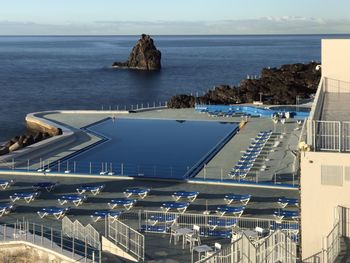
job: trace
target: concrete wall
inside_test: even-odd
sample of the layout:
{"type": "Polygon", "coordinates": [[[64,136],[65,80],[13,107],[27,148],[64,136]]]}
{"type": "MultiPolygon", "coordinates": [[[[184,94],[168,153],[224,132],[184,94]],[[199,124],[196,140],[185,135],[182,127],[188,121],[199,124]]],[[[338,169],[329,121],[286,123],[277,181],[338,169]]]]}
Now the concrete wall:
{"type": "Polygon", "coordinates": [[[39,157],[58,148],[71,143],[75,141],[74,132],[68,128],[64,126],[42,118],[36,116],[36,113],[31,113],[26,116],[26,121],[28,124],[30,126],[42,127],[43,131],[53,130],[59,128],[62,130],[62,135],[55,136],[36,143],[23,148],[0,157],[0,161],[5,162],[11,162],[12,159],[24,160],[29,159],[33,159],[39,156],[39,157]]]}
{"type": "Polygon", "coordinates": [[[321,53],[322,60],[322,73],[323,77],[345,81],[350,82],[350,39],[322,39],[322,55],[321,53]]]}
{"type": "Polygon", "coordinates": [[[0,243],[0,262],[13,263],[29,262],[42,263],[54,262],[55,263],[72,263],[77,261],[75,259],[71,259],[65,256],[49,250],[41,247],[39,247],[29,243],[20,241],[10,241],[12,242],[0,243]]]}
{"type": "Polygon", "coordinates": [[[102,236],[102,250],[110,253],[117,256],[134,262],[138,262],[138,260],[120,248],[112,242],[106,238],[107,237],[102,236]]]}
{"type": "Polygon", "coordinates": [[[336,209],[339,204],[350,208],[350,181],[345,180],[345,167],[350,167],[350,154],[346,153],[309,152],[301,153],[301,224],[302,246],[302,255],[303,259],[321,251],[326,237],[329,233],[334,225],[337,214],[336,209]],[[343,186],[321,185],[321,165],[341,166],[342,170],[343,186]]]}

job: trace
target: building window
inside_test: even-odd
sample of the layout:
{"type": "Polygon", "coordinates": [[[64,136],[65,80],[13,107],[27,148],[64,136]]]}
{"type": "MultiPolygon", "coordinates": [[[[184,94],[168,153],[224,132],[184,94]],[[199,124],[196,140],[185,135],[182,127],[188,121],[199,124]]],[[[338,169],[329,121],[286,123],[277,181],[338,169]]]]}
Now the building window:
{"type": "Polygon", "coordinates": [[[345,167],[345,181],[350,181],[350,167],[345,167]]]}
{"type": "Polygon", "coordinates": [[[343,168],[342,166],[322,165],[321,168],[321,184],[323,185],[342,186],[343,186],[343,168]]]}

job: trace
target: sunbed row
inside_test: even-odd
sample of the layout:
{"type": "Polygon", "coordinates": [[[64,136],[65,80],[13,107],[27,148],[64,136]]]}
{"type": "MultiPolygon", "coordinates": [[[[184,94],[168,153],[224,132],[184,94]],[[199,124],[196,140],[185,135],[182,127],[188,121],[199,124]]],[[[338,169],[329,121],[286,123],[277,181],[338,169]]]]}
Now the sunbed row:
{"type": "MultiPolygon", "coordinates": [[[[230,215],[240,217],[243,213],[247,204],[251,200],[251,195],[243,195],[227,194],[224,198],[226,205],[218,205],[215,211],[219,216],[230,215]],[[241,203],[241,206],[229,206],[233,203],[237,203],[241,203]]],[[[172,197],[175,201],[162,202],[160,209],[164,212],[175,211],[182,213],[184,213],[192,202],[198,197],[199,192],[178,191],[173,193],[172,197]],[[177,202],[182,199],[186,199],[186,202],[177,202]]],[[[137,198],[144,199],[149,193],[151,189],[145,188],[128,188],[123,192],[126,198],[117,198],[113,199],[107,204],[110,209],[114,209],[120,207],[126,210],[130,210],[137,202],[137,198]]],[[[87,196],[83,194],[91,193],[93,195],[97,195],[104,189],[105,185],[101,184],[102,185],[83,185],[76,188],[78,194],[68,194],[59,196],[57,200],[60,205],[63,205],[71,203],[75,206],[80,206],[87,200],[87,196]]],[[[40,196],[40,191],[45,191],[50,192],[54,190],[58,183],[50,182],[40,182],[33,185],[34,192],[18,192],[10,195],[10,199],[13,203],[22,200],[28,203],[33,201],[40,196]]],[[[52,216],[58,219],[63,217],[64,215],[69,209],[57,207],[47,207],[38,212],[41,217],[52,216]]],[[[279,198],[278,203],[282,209],[289,205],[298,205],[298,200],[291,198],[279,198]]],[[[99,218],[108,215],[116,218],[120,215],[115,211],[107,211],[98,211],[94,214],[99,218]]],[[[14,209],[13,205],[7,205],[3,204],[0,208],[0,216],[10,213],[14,209]]],[[[2,189],[7,189],[14,184],[14,180],[1,180],[0,185],[2,189]]],[[[281,219],[284,216],[289,214],[275,214],[275,216],[281,219]]]]}
{"type": "MultiPolygon", "coordinates": [[[[258,133],[249,146],[244,152],[240,159],[234,166],[228,175],[233,178],[245,178],[253,167],[254,166],[256,166],[256,162],[257,158],[261,156],[263,150],[266,149],[266,145],[267,143],[270,139],[272,135],[272,131],[262,131],[258,133]]],[[[266,164],[260,165],[259,169],[261,170],[265,170],[266,169],[266,165],[264,165],[266,164]]],[[[267,149],[270,150],[272,149],[267,149]]]]}
{"type": "MultiPolygon", "coordinates": [[[[204,236],[208,236],[233,237],[233,235],[241,233],[244,231],[239,225],[239,218],[230,218],[228,217],[224,218],[218,217],[212,216],[214,217],[209,217],[206,221],[202,221],[201,227],[197,226],[199,233],[204,236]]],[[[167,232],[172,232],[176,229],[184,229],[184,226],[178,223],[178,219],[179,215],[173,214],[155,214],[149,216],[145,224],[141,226],[141,231],[156,232],[166,233],[167,232]]],[[[269,227],[266,229],[259,227],[257,231],[263,233],[268,233],[272,231],[279,230],[286,231],[292,234],[298,234],[299,230],[299,226],[298,222],[293,223],[293,222],[272,221],[269,227]]]]}

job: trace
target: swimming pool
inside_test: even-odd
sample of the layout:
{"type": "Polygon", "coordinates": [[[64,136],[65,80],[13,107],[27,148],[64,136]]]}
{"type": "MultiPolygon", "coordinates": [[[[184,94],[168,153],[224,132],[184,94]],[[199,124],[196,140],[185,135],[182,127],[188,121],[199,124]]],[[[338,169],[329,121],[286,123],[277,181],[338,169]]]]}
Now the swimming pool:
{"type": "Polygon", "coordinates": [[[255,106],[235,105],[196,105],[195,110],[199,112],[206,112],[211,115],[215,116],[221,113],[227,116],[232,116],[235,114],[241,114],[255,116],[272,118],[271,117],[274,113],[283,112],[289,112],[291,117],[296,119],[300,119],[302,120],[308,117],[310,112],[310,109],[306,107],[296,106],[288,106],[290,105],[285,106],[281,105],[282,106],[259,107],[255,106]]]}
{"type": "Polygon", "coordinates": [[[78,173],[88,173],[95,174],[112,172],[117,175],[179,179],[191,177],[195,176],[199,171],[226,143],[230,139],[235,135],[238,130],[238,124],[231,122],[205,121],[138,119],[119,118],[115,120],[109,119],[89,127],[85,129],[106,139],[104,142],[90,149],[74,155],[67,160],[61,160],[60,165],[60,169],[66,169],[73,170],[78,173]]]}
{"type": "Polygon", "coordinates": [[[275,111],[288,112],[302,112],[309,113],[311,110],[311,108],[309,108],[301,106],[291,106],[287,105],[289,106],[272,106],[268,108],[271,109],[275,111]]]}

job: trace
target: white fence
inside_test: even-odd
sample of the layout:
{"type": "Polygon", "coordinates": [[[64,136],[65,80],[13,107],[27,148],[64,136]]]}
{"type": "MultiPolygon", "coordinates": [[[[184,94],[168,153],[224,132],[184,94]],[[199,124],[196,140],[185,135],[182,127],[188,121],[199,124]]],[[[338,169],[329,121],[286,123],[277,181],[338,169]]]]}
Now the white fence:
{"type": "Polygon", "coordinates": [[[0,224],[0,242],[19,241],[25,241],[50,250],[72,259],[76,262],[83,262],[88,263],[101,262],[101,256],[100,251],[92,247],[86,242],[80,241],[73,237],[66,237],[62,231],[53,228],[23,220],[12,223],[4,223],[0,224]]]}
{"type": "Polygon", "coordinates": [[[62,230],[63,234],[69,237],[73,238],[73,237],[77,239],[85,242],[91,246],[99,250],[101,249],[101,241],[99,232],[93,227],[89,224],[86,226],[82,225],[78,220],[72,221],[66,216],[62,219],[62,230]]]}
{"type": "Polygon", "coordinates": [[[145,255],[145,239],[143,235],[134,229],[122,222],[118,220],[114,220],[113,218],[108,218],[108,237],[121,247],[128,253],[129,253],[133,256],[138,260],[144,261],[145,255]]]}
{"type": "Polygon", "coordinates": [[[319,85],[311,111],[307,123],[307,143],[313,146],[314,150],[328,151],[349,152],[350,150],[350,121],[329,121],[321,120],[321,116],[324,104],[324,100],[326,92],[337,93],[350,93],[350,82],[346,82],[327,78],[324,78],[319,85]]]}
{"type": "Polygon", "coordinates": [[[311,124],[311,129],[313,133],[311,136],[312,140],[312,145],[314,146],[314,150],[329,151],[346,152],[350,152],[350,122],[332,121],[328,121],[314,120],[311,124]]]}
{"type": "Polygon", "coordinates": [[[338,256],[340,252],[341,248],[340,247],[340,242],[341,234],[340,221],[338,221],[333,228],[326,238],[327,245],[326,249],[327,261],[325,262],[334,262],[338,256]]]}
{"type": "Polygon", "coordinates": [[[287,263],[294,263],[298,262],[297,253],[297,245],[286,233],[279,231],[275,231],[260,243],[254,243],[244,234],[239,239],[212,255],[202,259],[200,259],[195,263],[218,263],[216,262],[225,263],[263,263],[261,262],[268,263],[282,262],[287,263]]]}
{"type": "MultiPolygon", "coordinates": [[[[203,236],[210,236],[211,234],[209,226],[209,221],[215,222],[219,220],[224,225],[230,225],[233,219],[237,219],[237,227],[241,229],[255,229],[256,227],[260,227],[267,230],[271,228],[276,222],[275,220],[271,219],[244,217],[223,216],[189,213],[168,212],[156,211],[149,211],[145,210],[144,213],[143,221],[145,225],[146,232],[153,232],[147,228],[151,218],[164,216],[170,217],[174,216],[176,219],[176,224],[181,227],[190,228],[194,225],[198,225],[201,229],[200,234],[203,236]],[[228,222],[225,224],[224,222],[228,222]]],[[[296,233],[298,230],[299,225],[297,221],[282,220],[281,224],[284,230],[289,231],[296,233]]],[[[157,226],[163,226],[167,233],[171,230],[166,228],[169,227],[169,223],[165,222],[158,222],[157,226]]]]}
{"type": "Polygon", "coordinates": [[[350,208],[339,206],[337,216],[336,222],[332,229],[326,238],[326,247],[319,252],[303,260],[304,263],[331,263],[335,262],[341,251],[341,247],[340,242],[343,237],[350,238],[350,208]]]}

